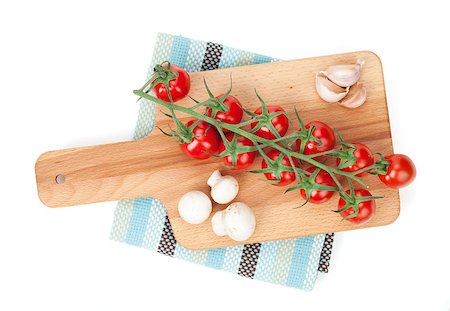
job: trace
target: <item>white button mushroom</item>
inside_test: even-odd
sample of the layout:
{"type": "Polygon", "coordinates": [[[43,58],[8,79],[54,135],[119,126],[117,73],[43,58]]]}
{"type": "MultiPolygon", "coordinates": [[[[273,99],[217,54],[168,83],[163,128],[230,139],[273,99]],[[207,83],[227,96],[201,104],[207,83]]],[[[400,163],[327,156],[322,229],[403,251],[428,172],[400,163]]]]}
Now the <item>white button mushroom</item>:
{"type": "Polygon", "coordinates": [[[212,224],[212,228],[214,233],[219,236],[224,236],[226,235],[223,217],[224,214],[223,211],[217,211],[213,216],[211,220],[212,224]]]}
{"type": "Polygon", "coordinates": [[[216,203],[222,204],[226,204],[231,202],[237,195],[239,190],[239,186],[237,181],[234,177],[226,175],[227,176],[222,176],[219,170],[217,170],[212,173],[207,182],[207,183],[211,188],[211,196],[216,203]]]}
{"type": "Polygon", "coordinates": [[[180,215],[183,220],[190,224],[199,224],[205,221],[209,216],[212,210],[212,205],[211,201],[208,196],[204,193],[200,191],[191,191],[184,194],[181,198],[178,204],[178,210],[180,215]]]}
{"type": "Polygon", "coordinates": [[[239,202],[235,202],[230,205],[223,211],[223,215],[220,215],[219,212],[214,215],[216,218],[213,223],[213,231],[217,234],[222,233],[221,230],[225,229],[225,233],[232,239],[236,241],[244,241],[251,237],[254,232],[256,224],[256,220],[253,212],[250,207],[243,203],[239,202]]]}

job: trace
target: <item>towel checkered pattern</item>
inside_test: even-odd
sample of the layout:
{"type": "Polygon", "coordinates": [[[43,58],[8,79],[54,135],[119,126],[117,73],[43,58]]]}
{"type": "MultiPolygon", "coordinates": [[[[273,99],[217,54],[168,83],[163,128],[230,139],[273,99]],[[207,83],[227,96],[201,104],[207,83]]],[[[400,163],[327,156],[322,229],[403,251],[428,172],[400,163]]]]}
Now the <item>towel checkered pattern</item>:
{"type": "MultiPolygon", "coordinates": [[[[177,243],[164,207],[161,201],[147,197],[120,201],[116,209],[111,235],[111,239],[152,250],[173,257],[234,273],[250,278],[301,289],[309,290],[313,288],[318,272],[328,272],[328,268],[333,240],[333,234],[327,234],[291,239],[196,251],[189,250],[177,243]]],[[[165,60],[175,63],[189,72],[194,72],[277,61],[273,58],[236,49],[210,42],[205,42],[167,34],[158,34],[157,40],[150,68],[165,60]]],[[[155,105],[149,101],[141,100],[139,114],[133,139],[141,139],[149,135],[153,128],[155,116],[155,105]]],[[[150,69],[149,76],[153,73],[150,69]]]]}

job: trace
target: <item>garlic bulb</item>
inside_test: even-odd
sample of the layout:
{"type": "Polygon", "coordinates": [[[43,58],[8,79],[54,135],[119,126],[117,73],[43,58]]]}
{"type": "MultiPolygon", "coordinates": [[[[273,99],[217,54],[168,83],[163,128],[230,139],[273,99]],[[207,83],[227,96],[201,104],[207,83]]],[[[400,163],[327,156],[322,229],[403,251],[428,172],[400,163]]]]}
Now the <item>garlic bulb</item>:
{"type": "Polygon", "coordinates": [[[319,96],[325,101],[334,103],[335,102],[344,107],[349,108],[356,108],[362,105],[367,100],[367,91],[364,85],[358,82],[361,76],[362,68],[365,60],[359,60],[354,64],[342,64],[330,66],[324,71],[320,71],[316,76],[316,89],[319,96]]]}
{"type": "Polygon", "coordinates": [[[364,85],[363,84],[358,82],[357,84],[351,87],[348,96],[347,96],[339,102],[339,105],[343,106],[347,108],[356,108],[360,106],[364,103],[367,98],[367,91],[364,85]]]}
{"type": "Polygon", "coordinates": [[[327,78],[324,72],[319,72],[316,76],[316,89],[319,96],[324,100],[331,103],[339,102],[341,100],[348,94],[349,88],[343,88],[337,85],[327,78]]]}
{"type": "Polygon", "coordinates": [[[359,80],[364,62],[363,60],[358,60],[356,64],[343,64],[331,66],[325,70],[324,75],[331,81],[337,85],[343,87],[348,87],[353,85],[359,80]]]}

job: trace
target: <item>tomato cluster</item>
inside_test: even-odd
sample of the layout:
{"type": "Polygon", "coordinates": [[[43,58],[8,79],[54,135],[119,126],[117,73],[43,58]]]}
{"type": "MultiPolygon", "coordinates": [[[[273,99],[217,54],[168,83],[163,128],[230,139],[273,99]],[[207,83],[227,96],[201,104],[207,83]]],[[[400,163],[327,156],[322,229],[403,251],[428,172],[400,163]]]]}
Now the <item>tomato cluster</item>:
{"type": "MultiPolygon", "coordinates": [[[[367,189],[355,189],[350,185],[350,189],[346,191],[338,187],[336,177],[330,175],[329,170],[324,170],[331,165],[325,161],[334,156],[335,168],[356,177],[363,177],[368,173],[377,175],[386,186],[397,189],[405,186],[412,182],[416,174],[414,163],[406,155],[396,154],[384,157],[380,155],[383,161],[376,162],[372,151],[364,144],[360,142],[345,143],[338,133],[342,145],[335,149],[336,141],[335,131],[326,123],[316,120],[303,125],[297,113],[300,125],[297,138],[290,143],[281,140],[289,130],[289,120],[284,109],[276,105],[266,105],[258,95],[261,106],[253,112],[246,110],[237,98],[228,93],[214,97],[204,82],[210,97],[206,105],[205,116],[219,121],[221,125],[220,130],[207,122],[198,120],[191,120],[182,126],[185,132],[179,140],[181,150],[189,157],[202,160],[215,156],[221,157],[226,167],[235,170],[241,170],[249,168],[257,158],[258,153],[262,154],[260,168],[252,172],[264,173],[267,182],[275,186],[286,186],[297,181],[297,185],[287,191],[299,189],[299,195],[308,202],[318,204],[324,203],[332,198],[335,192],[339,191],[340,195],[337,212],[345,219],[357,224],[365,223],[371,219],[375,212],[375,198],[367,189]],[[233,132],[228,125],[236,125],[246,121],[249,133],[268,141],[273,141],[295,153],[309,156],[315,160],[318,167],[305,163],[274,148],[261,150],[257,142],[233,132]],[[245,113],[252,118],[248,121],[243,120],[245,113]]],[[[161,82],[154,85],[156,97],[167,102],[174,102],[183,98],[189,93],[190,79],[187,72],[175,65],[163,65],[158,68],[161,82]]]]}

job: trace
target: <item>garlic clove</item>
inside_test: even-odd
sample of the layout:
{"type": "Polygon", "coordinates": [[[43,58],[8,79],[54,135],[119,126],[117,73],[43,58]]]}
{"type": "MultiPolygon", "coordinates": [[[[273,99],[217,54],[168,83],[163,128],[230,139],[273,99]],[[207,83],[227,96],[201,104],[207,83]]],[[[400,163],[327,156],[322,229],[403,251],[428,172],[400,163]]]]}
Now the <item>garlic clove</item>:
{"type": "Polygon", "coordinates": [[[325,101],[332,103],[338,102],[344,98],[347,94],[350,88],[343,88],[337,85],[328,79],[324,72],[319,72],[316,76],[316,90],[319,96],[325,101]]]}
{"type": "Polygon", "coordinates": [[[356,64],[345,64],[330,66],[324,73],[327,78],[334,83],[342,87],[346,87],[354,85],[359,79],[361,75],[362,69],[364,62],[363,60],[358,60],[356,64]]]}
{"type": "Polygon", "coordinates": [[[356,108],[360,106],[366,101],[367,97],[367,91],[364,85],[363,84],[358,82],[358,83],[350,88],[350,91],[348,95],[344,99],[339,102],[339,105],[343,106],[347,108],[352,108],[352,109],[356,108]]]}

